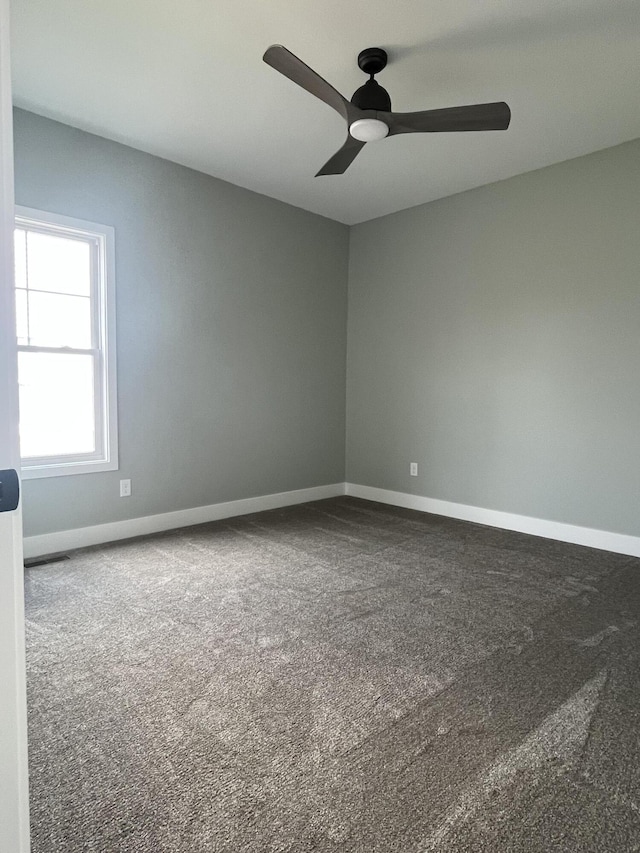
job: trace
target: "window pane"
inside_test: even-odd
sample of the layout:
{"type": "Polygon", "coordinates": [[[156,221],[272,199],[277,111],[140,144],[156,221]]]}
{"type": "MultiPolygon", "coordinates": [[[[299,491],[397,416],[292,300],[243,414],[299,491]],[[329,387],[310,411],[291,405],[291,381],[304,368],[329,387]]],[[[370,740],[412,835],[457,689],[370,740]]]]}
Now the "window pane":
{"type": "Polygon", "coordinates": [[[91,348],[91,317],[90,298],[29,291],[29,337],[31,346],[42,346],[84,348],[91,348]]]}
{"type": "Polygon", "coordinates": [[[28,324],[27,301],[27,290],[16,290],[16,324],[17,340],[19,345],[24,345],[28,344],[28,324]]]}
{"type": "Polygon", "coordinates": [[[16,229],[14,233],[14,252],[15,274],[15,287],[26,288],[27,284],[26,277],[26,232],[21,229],[16,229]]]}
{"type": "Polygon", "coordinates": [[[19,352],[20,423],[21,457],[59,456],[94,452],[95,448],[93,357],[88,355],[19,352]]]}
{"type": "Polygon", "coordinates": [[[79,295],[90,296],[91,266],[91,246],[90,242],[29,231],[27,237],[28,285],[30,289],[79,295]]]}

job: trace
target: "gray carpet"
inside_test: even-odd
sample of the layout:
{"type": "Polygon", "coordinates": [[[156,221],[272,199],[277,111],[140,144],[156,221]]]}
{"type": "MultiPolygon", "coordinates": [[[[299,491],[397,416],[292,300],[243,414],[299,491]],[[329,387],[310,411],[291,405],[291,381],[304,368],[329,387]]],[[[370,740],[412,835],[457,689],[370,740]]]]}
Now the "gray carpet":
{"type": "Polygon", "coordinates": [[[28,675],[33,853],[241,853],[492,851],[623,853],[640,849],[640,560],[343,497],[78,552],[69,561],[31,569],[27,574],[28,675]]]}

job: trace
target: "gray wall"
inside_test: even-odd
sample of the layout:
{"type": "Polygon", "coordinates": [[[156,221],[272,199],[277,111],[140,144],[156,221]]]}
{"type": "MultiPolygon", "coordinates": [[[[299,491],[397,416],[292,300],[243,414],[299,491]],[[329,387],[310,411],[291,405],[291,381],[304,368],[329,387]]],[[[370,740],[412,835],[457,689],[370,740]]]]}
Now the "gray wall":
{"type": "Polygon", "coordinates": [[[15,115],[17,203],[116,226],[120,471],[24,482],[25,533],[30,535],[339,481],[344,478],[346,303],[347,263],[349,267],[347,399],[347,479],[352,482],[640,536],[640,216],[640,142],[635,142],[353,227],[346,227],[151,156],[18,110],[15,115]],[[118,498],[118,479],[132,477],[133,497],[118,498]],[[420,477],[408,477],[409,461],[420,463],[420,477]]]}
{"type": "Polygon", "coordinates": [[[348,342],[347,475],[348,481],[483,507],[637,535],[640,531],[640,142],[634,142],[360,225],[351,229],[348,342]],[[409,478],[409,461],[420,463],[420,477],[409,478]]]}
{"type": "Polygon", "coordinates": [[[116,238],[120,471],[24,482],[24,534],[31,535],[344,480],[346,305],[348,234],[347,227],[168,162],[17,109],[15,116],[16,203],[115,226],[116,238]],[[119,499],[119,478],[132,477],[133,497],[119,499]]]}

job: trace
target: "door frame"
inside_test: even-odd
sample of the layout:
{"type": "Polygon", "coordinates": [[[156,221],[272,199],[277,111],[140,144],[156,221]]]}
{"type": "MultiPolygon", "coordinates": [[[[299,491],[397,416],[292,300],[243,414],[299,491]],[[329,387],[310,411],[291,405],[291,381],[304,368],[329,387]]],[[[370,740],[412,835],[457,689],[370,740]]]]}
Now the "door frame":
{"type": "MultiPolygon", "coordinates": [[[[0,685],[0,843],[0,850],[10,853],[29,853],[29,823],[26,694],[24,628],[24,598],[21,506],[16,511],[0,513],[0,685]]],[[[0,0],[0,337],[0,469],[12,468],[19,469],[17,354],[16,347],[13,284],[13,245],[14,211],[12,101],[11,92],[10,36],[10,0],[0,0]]]]}

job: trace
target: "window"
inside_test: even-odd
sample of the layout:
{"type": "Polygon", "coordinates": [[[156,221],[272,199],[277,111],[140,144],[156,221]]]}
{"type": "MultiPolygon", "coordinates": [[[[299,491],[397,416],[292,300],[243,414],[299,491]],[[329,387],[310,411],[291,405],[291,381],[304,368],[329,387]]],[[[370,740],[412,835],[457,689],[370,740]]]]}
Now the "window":
{"type": "Polygon", "coordinates": [[[25,208],[17,208],[15,224],[15,271],[20,415],[20,440],[23,478],[47,477],[118,469],[115,367],[114,234],[110,227],[25,208]]]}

